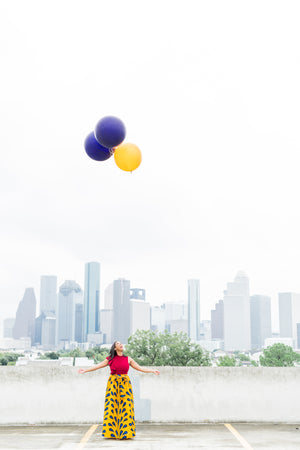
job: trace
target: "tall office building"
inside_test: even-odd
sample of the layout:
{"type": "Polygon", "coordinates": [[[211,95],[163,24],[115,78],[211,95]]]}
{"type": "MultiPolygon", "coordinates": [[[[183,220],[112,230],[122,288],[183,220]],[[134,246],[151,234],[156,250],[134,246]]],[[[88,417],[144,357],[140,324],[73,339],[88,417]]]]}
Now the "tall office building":
{"type": "Polygon", "coordinates": [[[36,344],[40,345],[46,350],[50,350],[55,349],[56,341],[56,321],[57,299],[57,276],[52,276],[45,275],[41,276],[40,283],[40,314],[35,323],[36,323],[37,328],[35,336],[35,340],[36,344]]]}
{"type": "Polygon", "coordinates": [[[196,341],[200,340],[200,281],[197,279],[189,279],[188,282],[188,335],[192,341],[196,341]]]}
{"type": "Polygon", "coordinates": [[[278,293],[279,301],[279,319],[280,337],[289,337],[293,339],[293,347],[299,350],[300,346],[300,294],[296,293],[289,292],[287,293],[278,293]]]}
{"type": "Polygon", "coordinates": [[[105,288],[104,293],[104,309],[113,309],[113,282],[112,282],[105,288]]]}
{"type": "Polygon", "coordinates": [[[169,333],[179,332],[188,333],[188,304],[181,302],[167,302],[162,305],[162,310],[164,310],[165,328],[169,333]]]}
{"type": "Polygon", "coordinates": [[[44,313],[41,313],[35,320],[35,345],[39,346],[40,344],[41,346],[42,338],[42,326],[44,315],[44,313]]]}
{"type": "MultiPolygon", "coordinates": [[[[75,341],[76,319],[80,319],[77,314],[76,318],[76,304],[82,304],[83,301],[82,296],[82,289],[75,281],[71,280],[66,280],[59,288],[58,302],[57,319],[57,343],[61,345],[68,342],[75,341]]],[[[77,325],[77,327],[83,327],[83,323],[77,325]]]]}
{"type": "Polygon", "coordinates": [[[176,319],[178,320],[174,320],[170,321],[167,330],[172,334],[177,333],[181,333],[188,334],[188,320],[186,319],[176,319]]]}
{"type": "Polygon", "coordinates": [[[244,351],[250,350],[251,346],[250,319],[249,283],[249,279],[244,272],[239,271],[236,276],[233,282],[227,283],[227,289],[224,293],[224,351],[244,351]]]}
{"type": "Polygon", "coordinates": [[[113,344],[113,304],[114,300],[113,296],[114,290],[114,285],[112,281],[105,289],[104,292],[104,308],[100,310],[101,324],[101,331],[103,334],[103,344],[113,344]]]}
{"type": "Polygon", "coordinates": [[[219,302],[215,305],[215,309],[211,311],[211,339],[214,340],[224,340],[224,304],[223,300],[219,300],[219,302]]]}
{"type": "Polygon", "coordinates": [[[150,318],[151,330],[153,331],[162,332],[165,330],[166,326],[165,310],[166,309],[161,306],[151,306],[150,313],[150,318]]]}
{"type": "Polygon", "coordinates": [[[105,291],[106,301],[107,299],[106,306],[110,306],[110,297],[113,296],[113,308],[112,310],[108,308],[101,310],[101,317],[106,318],[106,324],[103,323],[101,330],[104,334],[104,338],[106,342],[110,339],[111,343],[117,340],[125,344],[127,343],[129,336],[139,329],[142,330],[150,330],[150,304],[145,301],[145,290],[136,288],[130,290],[130,281],[121,278],[117,280],[114,280],[113,285],[109,285],[105,291]],[[113,327],[109,327],[111,323],[113,327]]]}
{"type": "Polygon", "coordinates": [[[250,297],[250,312],[251,334],[251,349],[256,350],[261,350],[264,346],[265,339],[272,337],[271,309],[271,300],[269,297],[260,295],[255,295],[250,297]]]}
{"type": "Polygon", "coordinates": [[[57,276],[41,276],[40,285],[40,314],[44,312],[45,313],[51,312],[55,314],[57,305],[57,276]]]}
{"type": "Polygon", "coordinates": [[[211,320],[202,320],[200,323],[200,339],[201,341],[204,340],[206,341],[211,340],[211,320]]]}
{"type": "Polygon", "coordinates": [[[44,350],[55,350],[56,346],[56,314],[50,311],[48,312],[43,312],[41,315],[41,345],[44,350]]]}
{"type": "Polygon", "coordinates": [[[101,309],[100,311],[101,323],[101,331],[103,335],[103,343],[106,344],[112,344],[114,340],[113,335],[113,309],[101,309]]]}
{"type": "Polygon", "coordinates": [[[35,345],[41,346],[43,350],[56,350],[56,314],[50,311],[48,312],[42,312],[35,320],[35,345]]]}
{"type": "Polygon", "coordinates": [[[83,343],[84,341],[83,327],[84,321],[84,316],[83,303],[76,303],[75,306],[75,330],[74,341],[79,343],[83,343]]]}
{"type": "Polygon", "coordinates": [[[188,317],[188,307],[187,303],[181,302],[164,302],[161,307],[165,312],[165,320],[167,324],[171,321],[174,320],[180,320],[187,319],[188,317]]]}
{"type": "Polygon", "coordinates": [[[145,289],[136,288],[132,288],[131,290],[130,288],[130,299],[144,300],[144,302],[146,298],[146,294],[145,289]]]}
{"type": "Polygon", "coordinates": [[[113,341],[117,340],[126,345],[128,338],[130,335],[130,322],[131,318],[130,309],[130,281],[123,279],[118,279],[113,282],[113,326],[112,335],[113,341]]]}
{"type": "Polygon", "coordinates": [[[3,320],[3,337],[6,338],[12,338],[13,336],[13,329],[15,321],[15,318],[8,318],[3,320]]]}
{"type": "Polygon", "coordinates": [[[19,304],[16,314],[15,322],[13,328],[13,339],[19,339],[24,337],[28,337],[31,339],[31,343],[33,346],[35,339],[35,326],[36,304],[36,299],[33,288],[27,288],[22,299],[19,304]]]}
{"type": "Polygon", "coordinates": [[[100,332],[100,263],[96,262],[90,262],[85,264],[85,274],[84,297],[84,337],[86,341],[89,334],[94,334],[100,332]]]}
{"type": "Polygon", "coordinates": [[[130,336],[138,330],[150,330],[150,304],[144,300],[146,300],[146,293],[145,289],[136,288],[132,288],[130,291],[130,336]]]}
{"type": "Polygon", "coordinates": [[[138,330],[150,330],[150,304],[144,300],[131,298],[130,301],[130,336],[138,330]]]}

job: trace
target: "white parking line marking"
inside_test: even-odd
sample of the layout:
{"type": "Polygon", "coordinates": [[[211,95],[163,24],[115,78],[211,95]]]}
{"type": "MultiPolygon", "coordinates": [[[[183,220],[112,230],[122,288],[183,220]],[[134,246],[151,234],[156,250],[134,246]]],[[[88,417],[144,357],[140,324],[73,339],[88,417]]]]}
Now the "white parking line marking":
{"type": "Polygon", "coordinates": [[[242,445],[245,448],[249,450],[253,450],[253,448],[238,432],[231,424],[224,423],[225,427],[231,432],[242,445]]]}
{"type": "Polygon", "coordinates": [[[93,424],[85,434],[81,440],[77,447],[78,450],[84,448],[86,443],[87,443],[90,438],[97,428],[98,426],[98,424],[94,425],[93,424]]]}

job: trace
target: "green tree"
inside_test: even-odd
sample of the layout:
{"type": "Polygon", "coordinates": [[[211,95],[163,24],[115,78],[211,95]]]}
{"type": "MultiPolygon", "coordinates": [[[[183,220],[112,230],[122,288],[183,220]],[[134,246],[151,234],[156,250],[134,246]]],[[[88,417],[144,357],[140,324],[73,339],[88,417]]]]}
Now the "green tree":
{"type": "Polygon", "coordinates": [[[85,352],[85,356],[90,359],[91,359],[95,357],[95,353],[93,349],[90,349],[85,352]]]}
{"type": "Polygon", "coordinates": [[[246,355],[243,353],[239,353],[238,352],[237,357],[240,361],[250,361],[250,357],[246,355]]]}
{"type": "Polygon", "coordinates": [[[19,356],[24,356],[24,354],[10,353],[0,353],[0,365],[15,365],[15,363],[18,359],[19,356]]]}
{"type": "Polygon", "coordinates": [[[0,360],[0,365],[6,366],[8,363],[8,358],[4,356],[2,356],[0,360]]]}
{"type": "Polygon", "coordinates": [[[130,355],[137,363],[150,366],[155,365],[163,365],[164,342],[161,333],[156,333],[151,330],[138,330],[128,338],[128,343],[126,346],[126,351],[125,353],[130,355]]]}
{"type": "Polygon", "coordinates": [[[196,344],[192,343],[185,333],[177,333],[171,334],[167,331],[163,332],[155,332],[151,330],[137,330],[133,335],[129,337],[126,347],[126,354],[128,354],[139,364],[151,366],[155,365],[160,366],[206,366],[211,365],[210,358],[208,352],[196,344]]]}
{"type": "Polygon", "coordinates": [[[58,352],[52,352],[54,351],[45,353],[45,357],[47,357],[44,359],[53,359],[51,360],[59,359],[59,355],[60,356],[58,352]]]}
{"type": "Polygon", "coordinates": [[[219,360],[217,364],[219,366],[236,366],[237,361],[236,360],[235,356],[232,356],[226,355],[224,356],[220,356],[219,360]]]}
{"type": "Polygon", "coordinates": [[[93,349],[94,353],[94,362],[97,363],[101,362],[108,356],[109,352],[110,351],[106,348],[96,347],[93,349]]]}
{"type": "Polygon", "coordinates": [[[300,355],[293,351],[292,347],[286,345],[282,343],[277,343],[270,346],[263,350],[263,355],[260,356],[260,362],[261,366],[278,367],[289,367],[294,366],[294,362],[300,362],[300,355]]]}
{"type": "Polygon", "coordinates": [[[94,361],[96,364],[103,361],[108,355],[109,352],[107,348],[95,347],[86,351],[85,352],[85,356],[90,359],[94,359],[94,361]]]}
{"type": "Polygon", "coordinates": [[[69,356],[78,357],[83,357],[85,356],[85,352],[81,351],[78,347],[73,350],[69,352],[69,356]]]}

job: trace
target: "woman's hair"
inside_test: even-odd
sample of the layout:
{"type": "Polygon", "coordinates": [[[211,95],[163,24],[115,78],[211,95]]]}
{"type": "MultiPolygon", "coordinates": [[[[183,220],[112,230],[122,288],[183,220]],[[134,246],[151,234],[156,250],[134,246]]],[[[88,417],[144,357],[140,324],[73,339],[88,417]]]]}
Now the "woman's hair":
{"type": "Polygon", "coordinates": [[[112,360],[117,354],[116,349],[115,351],[115,346],[116,342],[117,342],[119,341],[114,341],[114,342],[111,347],[109,353],[109,361],[113,361],[112,360]]]}
{"type": "MultiPolygon", "coordinates": [[[[118,341],[116,339],[112,345],[109,352],[108,358],[109,364],[117,354],[117,351],[115,350],[115,346],[118,341]]],[[[124,353],[123,355],[125,356],[124,353]]]]}

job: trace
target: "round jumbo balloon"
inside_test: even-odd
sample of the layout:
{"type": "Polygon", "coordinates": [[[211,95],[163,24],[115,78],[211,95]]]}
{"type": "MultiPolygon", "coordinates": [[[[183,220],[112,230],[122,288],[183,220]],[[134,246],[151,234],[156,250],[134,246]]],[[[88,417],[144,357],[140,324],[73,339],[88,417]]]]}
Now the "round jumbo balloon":
{"type": "Polygon", "coordinates": [[[84,142],[84,144],[85,150],[88,156],[94,160],[99,161],[103,161],[109,159],[112,154],[112,152],[107,148],[99,144],[99,143],[95,137],[93,132],[91,132],[86,138],[84,142]]]}
{"type": "Polygon", "coordinates": [[[106,116],[101,119],[96,125],[95,130],[95,136],[98,142],[103,146],[108,148],[112,148],[117,146],[121,144],[125,139],[126,131],[124,123],[118,118],[113,116],[106,116]]]}
{"type": "Polygon", "coordinates": [[[142,158],[141,152],[139,148],[134,144],[129,143],[125,143],[115,148],[114,154],[114,158],[116,163],[119,168],[125,171],[132,171],[138,168],[141,162],[142,158]]]}

